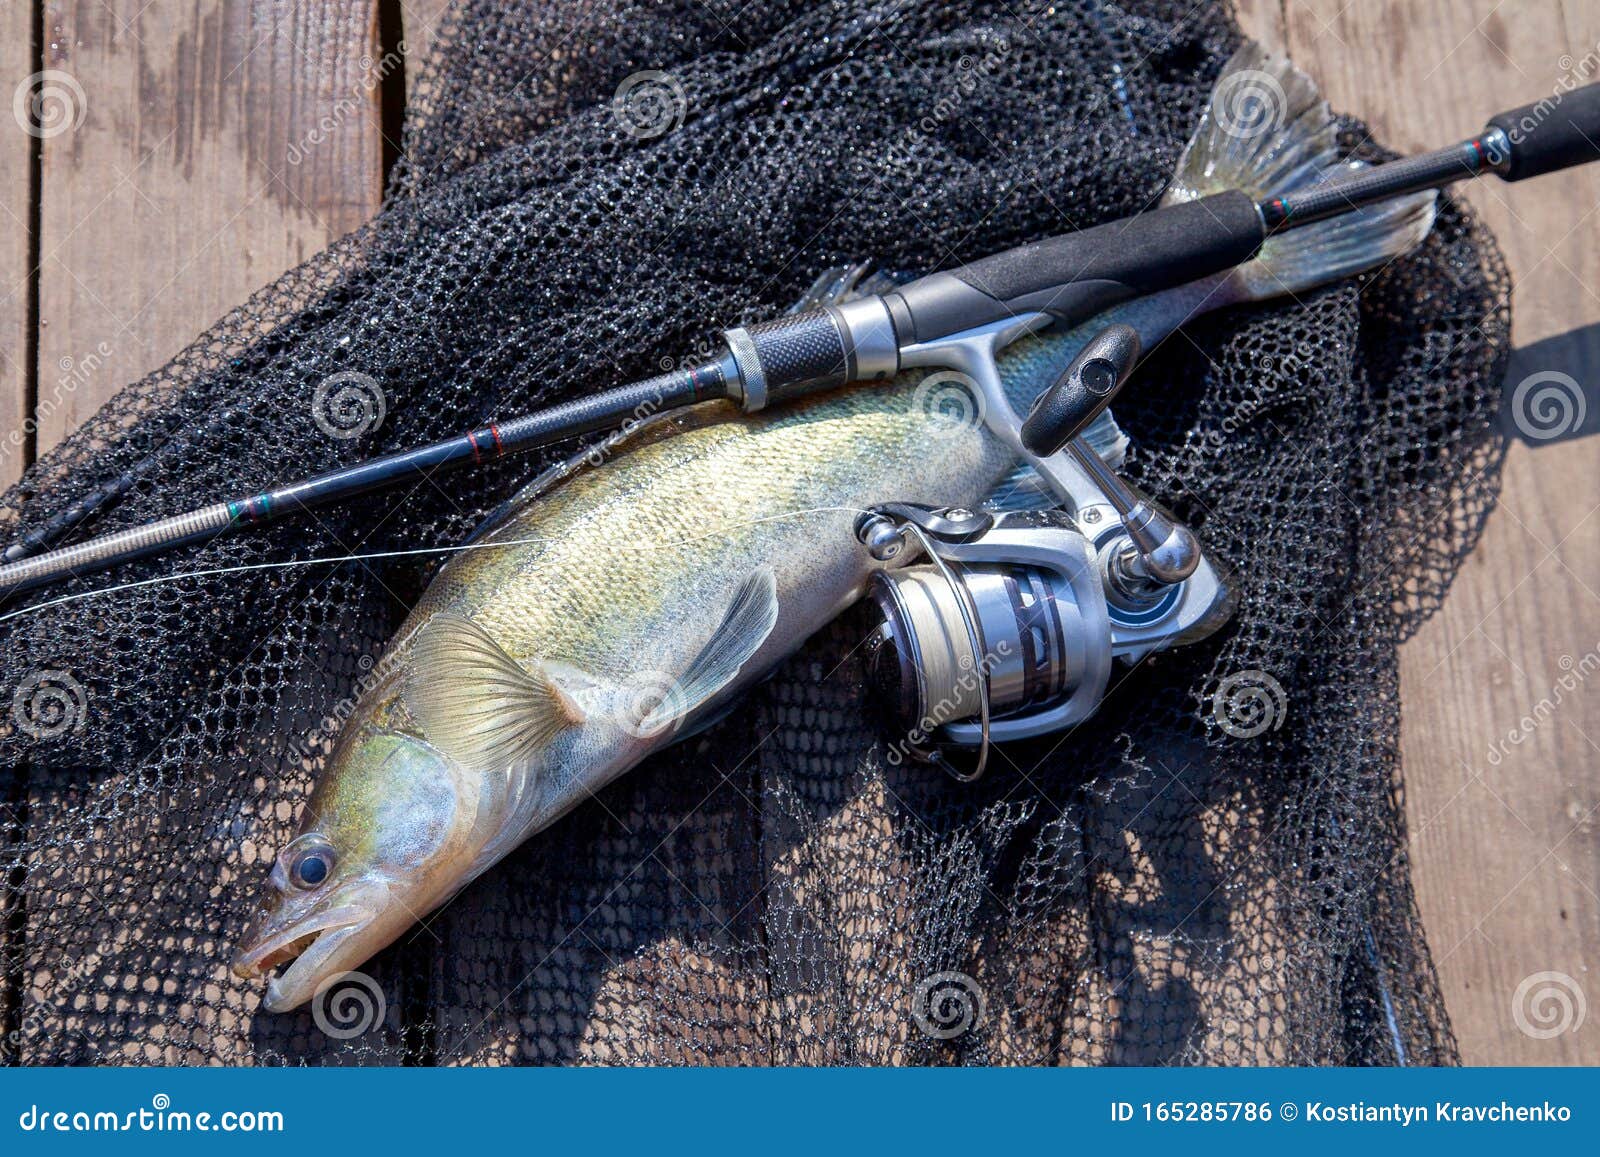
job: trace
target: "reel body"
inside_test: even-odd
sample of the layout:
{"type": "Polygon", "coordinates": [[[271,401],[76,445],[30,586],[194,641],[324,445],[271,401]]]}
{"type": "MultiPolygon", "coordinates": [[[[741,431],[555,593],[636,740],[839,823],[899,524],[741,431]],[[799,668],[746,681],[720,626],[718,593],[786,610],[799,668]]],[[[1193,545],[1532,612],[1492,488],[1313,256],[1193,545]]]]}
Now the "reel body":
{"type": "MultiPolygon", "coordinates": [[[[892,503],[868,510],[855,521],[856,537],[875,559],[890,564],[873,576],[866,596],[873,625],[867,642],[869,678],[905,738],[892,749],[941,766],[964,782],[983,774],[991,744],[1059,732],[1090,718],[1103,700],[1117,659],[1133,665],[1155,651],[1208,636],[1229,618],[1236,600],[1224,576],[1190,532],[1122,479],[1077,434],[1087,421],[1075,396],[1089,388],[1109,399],[1137,362],[1138,337],[1125,327],[1113,327],[1094,337],[1022,422],[981,372],[971,374],[985,395],[986,419],[1042,477],[1058,504],[1044,509],[996,513],[892,503]],[[974,760],[950,758],[956,748],[976,753],[974,760]]],[[[984,362],[976,349],[968,367],[984,362]]]]}

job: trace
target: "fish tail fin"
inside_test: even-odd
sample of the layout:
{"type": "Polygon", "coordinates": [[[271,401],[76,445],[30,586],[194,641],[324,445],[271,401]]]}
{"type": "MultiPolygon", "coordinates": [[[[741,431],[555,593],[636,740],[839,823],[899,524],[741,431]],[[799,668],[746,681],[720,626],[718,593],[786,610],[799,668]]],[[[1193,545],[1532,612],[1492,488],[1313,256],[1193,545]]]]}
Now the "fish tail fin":
{"type": "MultiPolygon", "coordinates": [[[[1310,186],[1365,165],[1339,157],[1337,122],[1313,81],[1286,59],[1249,40],[1224,65],[1198,127],[1179,160],[1163,204],[1192,200],[1227,189],[1241,189],[1259,201],[1310,186]]],[[[1269,238],[1258,256],[1227,275],[1226,296],[1235,301],[1257,301],[1300,292],[1382,266],[1419,245],[1431,228],[1435,214],[1435,194],[1430,191],[1405,196],[1269,238]]]]}

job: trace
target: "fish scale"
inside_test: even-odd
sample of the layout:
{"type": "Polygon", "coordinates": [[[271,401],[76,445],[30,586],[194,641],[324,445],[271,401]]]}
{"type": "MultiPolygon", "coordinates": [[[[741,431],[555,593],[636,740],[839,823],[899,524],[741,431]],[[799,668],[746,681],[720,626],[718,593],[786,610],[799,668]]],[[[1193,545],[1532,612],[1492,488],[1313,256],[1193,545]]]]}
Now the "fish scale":
{"type": "MultiPolygon", "coordinates": [[[[445,567],[412,618],[414,627],[444,608],[466,608],[516,658],[564,661],[596,671],[637,670],[639,656],[660,655],[667,670],[683,664],[700,648],[738,583],[763,559],[781,568],[780,597],[807,587],[826,606],[848,601],[861,590],[872,564],[850,533],[856,512],[878,502],[913,499],[941,504],[973,504],[1011,467],[1014,457],[987,431],[941,420],[918,406],[916,374],[879,392],[847,391],[769,416],[718,420],[651,442],[515,512],[482,542],[539,538],[545,543],[499,560],[488,549],[461,556],[445,567]]],[[[782,634],[793,646],[818,625],[810,621],[782,634]]]]}

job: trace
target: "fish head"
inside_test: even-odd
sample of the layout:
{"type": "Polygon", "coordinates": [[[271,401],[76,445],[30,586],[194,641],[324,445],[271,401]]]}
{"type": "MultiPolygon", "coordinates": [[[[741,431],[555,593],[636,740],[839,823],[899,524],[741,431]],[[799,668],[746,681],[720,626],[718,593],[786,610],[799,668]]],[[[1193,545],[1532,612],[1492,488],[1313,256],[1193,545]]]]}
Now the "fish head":
{"type": "Polygon", "coordinates": [[[270,981],[264,1003],[269,1012],[289,1010],[312,998],[332,977],[359,967],[449,897],[468,876],[461,864],[471,859],[470,835],[476,801],[464,799],[465,785],[447,758],[414,736],[360,726],[336,748],[325,773],[307,805],[298,833],[276,855],[265,893],[233,959],[233,972],[243,978],[257,978],[281,963],[290,966],[270,981]]]}

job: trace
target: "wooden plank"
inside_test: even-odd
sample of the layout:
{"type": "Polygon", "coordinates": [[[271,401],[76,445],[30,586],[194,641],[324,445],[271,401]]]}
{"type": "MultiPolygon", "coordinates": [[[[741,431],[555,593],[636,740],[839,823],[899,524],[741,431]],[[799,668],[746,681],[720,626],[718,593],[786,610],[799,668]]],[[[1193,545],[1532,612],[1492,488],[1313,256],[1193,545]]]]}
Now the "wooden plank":
{"type": "Polygon", "coordinates": [[[385,7],[385,40],[398,38],[398,48],[404,63],[403,108],[392,103],[386,105],[384,117],[386,161],[397,159],[403,151],[404,121],[408,123],[414,111],[420,114],[437,98],[424,91],[423,79],[429,68],[453,0],[395,0],[399,12],[385,7]],[[399,28],[391,27],[397,14],[399,28]]]}
{"type": "Polygon", "coordinates": [[[1284,0],[1235,0],[1234,6],[1239,24],[1246,35],[1276,52],[1284,52],[1287,48],[1287,32],[1284,0]]]}
{"type": "MultiPolygon", "coordinates": [[[[62,1],[46,11],[46,67],[70,72],[82,86],[87,116],[77,131],[44,140],[41,189],[40,380],[40,449],[57,442],[123,384],[159,367],[248,295],[370,218],[381,198],[378,0],[229,0],[207,5],[159,5],[140,0],[62,1]]],[[[219,952],[214,962],[186,960],[185,968],[209,968],[164,978],[143,995],[171,1024],[164,1037],[122,1032],[118,1016],[137,1024],[144,1008],[122,1000],[96,1025],[94,1059],[193,1064],[246,1047],[247,1033],[290,1033],[283,1023],[253,1027],[239,1011],[259,995],[259,986],[198,1030],[185,1029],[186,995],[210,985],[229,993],[240,988],[219,952]]],[[[108,864],[88,855],[68,868],[30,875],[25,950],[48,958],[53,913],[137,903],[137,897],[105,896],[108,864]]],[[[95,981],[33,964],[23,957],[34,984],[28,999],[65,1007],[95,981]]],[[[65,794],[35,783],[34,815],[46,815],[65,794]]],[[[138,924],[119,906],[118,923],[138,924]]],[[[161,953],[166,942],[152,939],[148,950],[161,953]]]]}
{"type": "Polygon", "coordinates": [[[330,0],[310,6],[289,0],[231,0],[214,6],[152,5],[139,0],[52,5],[47,14],[47,67],[71,71],[84,88],[88,113],[80,130],[45,141],[42,190],[40,396],[63,395],[39,423],[41,450],[57,442],[122,385],[160,366],[245,297],[370,218],[381,198],[379,107],[375,77],[377,0],[330,0]]]}
{"type": "MultiPolygon", "coordinates": [[[[0,489],[16,480],[24,469],[30,436],[27,421],[26,393],[29,315],[30,169],[34,140],[22,125],[14,124],[9,107],[0,121],[0,489]]],[[[0,11],[0,96],[11,102],[14,94],[34,71],[31,5],[13,2],[0,11]]]]}
{"type": "Polygon", "coordinates": [[[399,0],[408,79],[415,77],[426,64],[431,53],[443,20],[453,0],[399,0]]]}
{"type": "MultiPolygon", "coordinates": [[[[1600,662],[1600,444],[1593,437],[1511,447],[1499,507],[1445,606],[1402,651],[1403,745],[1407,804],[1418,900],[1465,1062],[1472,1063],[1600,1063],[1600,775],[1600,676],[1558,692],[1562,679],[1600,662]],[[1550,997],[1541,1010],[1558,1016],[1560,988],[1579,989],[1595,1008],[1579,1031],[1540,1036],[1538,993],[1550,997]],[[1538,704],[1560,696],[1548,718],[1538,704]]],[[[1409,151],[1455,140],[1477,130],[1491,113],[1551,95],[1562,75],[1587,66],[1600,80],[1600,9],[1545,0],[1287,0],[1290,54],[1318,78],[1335,107],[1360,114],[1385,144],[1409,151]]],[[[1498,236],[1514,275],[1515,340],[1519,346],[1600,322],[1600,255],[1591,242],[1600,220],[1600,174],[1591,169],[1511,187],[1479,181],[1464,194],[1498,236]]],[[[1600,408],[1600,359],[1591,340],[1544,346],[1512,368],[1508,389],[1532,372],[1557,368],[1587,383],[1589,410],[1600,408]]]]}

